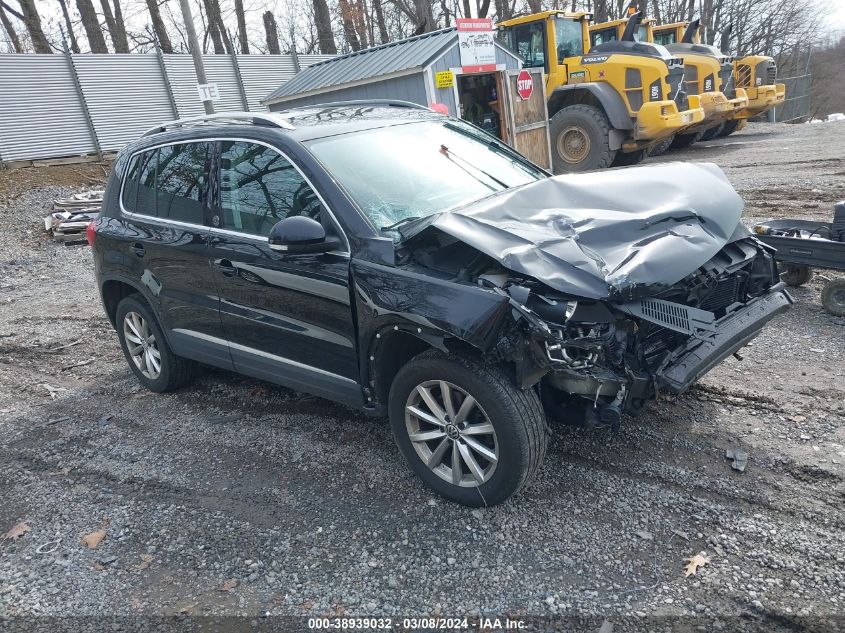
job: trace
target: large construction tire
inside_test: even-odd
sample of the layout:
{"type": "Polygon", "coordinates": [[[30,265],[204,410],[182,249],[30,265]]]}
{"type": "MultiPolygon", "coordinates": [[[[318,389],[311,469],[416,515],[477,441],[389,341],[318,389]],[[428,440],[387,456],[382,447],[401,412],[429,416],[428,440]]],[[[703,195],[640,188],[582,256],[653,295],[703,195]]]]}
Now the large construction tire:
{"type": "Polygon", "coordinates": [[[807,283],[812,277],[812,269],[808,266],[791,264],[779,265],[780,278],[788,285],[792,287],[798,287],[807,283]]]}
{"type": "Polygon", "coordinates": [[[550,119],[550,129],[553,169],[554,173],[579,172],[610,167],[617,152],[610,149],[609,141],[610,125],[606,115],[598,108],[588,105],[571,105],[560,110],[550,119]]]}
{"type": "Polygon", "coordinates": [[[671,149],[680,149],[688,147],[702,138],[703,132],[697,132],[699,133],[683,134],[677,134],[675,135],[671,144],[671,149]]]}
{"type": "Polygon", "coordinates": [[[719,137],[724,137],[728,136],[737,130],[738,127],[741,120],[737,119],[735,120],[729,120],[724,123],[724,127],[720,130],[719,137]]]}
{"type": "Polygon", "coordinates": [[[650,148],[647,155],[654,157],[659,156],[667,152],[670,148],[674,139],[674,134],[658,142],[650,148]]]}
{"type": "Polygon", "coordinates": [[[646,157],[647,152],[644,148],[633,152],[629,152],[617,151],[616,155],[611,165],[613,167],[631,166],[640,163],[646,157]]]}
{"type": "Polygon", "coordinates": [[[700,141],[708,141],[716,138],[720,136],[725,124],[724,121],[716,126],[713,127],[705,131],[702,135],[700,141]]]}

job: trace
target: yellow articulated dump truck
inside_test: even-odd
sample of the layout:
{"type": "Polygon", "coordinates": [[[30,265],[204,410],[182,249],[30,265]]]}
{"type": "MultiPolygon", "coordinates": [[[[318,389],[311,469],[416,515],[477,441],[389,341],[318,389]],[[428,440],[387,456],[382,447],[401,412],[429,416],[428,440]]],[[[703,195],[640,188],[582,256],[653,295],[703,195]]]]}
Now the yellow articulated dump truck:
{"type": "MultiPolygon", "coordinates": [[[[777,82],[777,66],[773,57],[761,55],[747,55],[733,60],[733,75],[735,88],[745,91],[748,104],[743,108],[737,110],[720,126],[704,136],[726,136],[743,127],[748,119],[770,110],[784,102],[785,98],[785,85],[777,82]]],[[[667,46],[681,41],[688,26],[686,21],[653,28],[653,42],[667,46]]],[[[720,49],[723,54],[729,52],[729,43],[730,27],[721,34],[720,49]]]]}
{"type": "Polygon", "coordinates": [[[745,90],[735,86],[733,75],[734,70],[732,58],[725,55],[715,47],[699,43],[698,36],[700,21],[694,20],[688,24],[678,23],[652,27],[653,42],[664,46],[674,55],[683,59],[684,63],[686,86],[689,94],[699,94],[705,114],[704,121],[677,134],[671,144],[673,148],[685,147],[698,140],[708,131],[717,130],[727,121],[736,117],[747,107],[748,99],[745,90]],[[683,31],[679,42],[678,34],[681,27],[683,31]]]}
{"type": "Polygon", "coordinates": [[[635,40],[633,34],[639,25],[641,16],[638,12],[629,21],[621,39],[590,48],[588,12],[546,11],[498,23],[498,36],[522,58],[524,67],[542,67],[545,72],[550,122],[551,151],[555,173],[589,170],[640,162],[649,146],[703,120],[704,113],[696,96],[687,96],[683,83],[683,63],[661,46],[635,40]]]}

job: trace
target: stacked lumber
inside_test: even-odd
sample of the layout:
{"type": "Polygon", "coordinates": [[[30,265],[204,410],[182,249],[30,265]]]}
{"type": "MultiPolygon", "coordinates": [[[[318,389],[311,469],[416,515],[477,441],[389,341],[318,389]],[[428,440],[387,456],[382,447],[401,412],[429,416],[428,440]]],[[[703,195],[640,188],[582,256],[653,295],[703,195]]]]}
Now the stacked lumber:
{"type": "Polygon", "coordinates": [[[72,195],[68,198],[58,199],[54,202],[52,211],[45,219],[45,228],[52,236],[55,241],[66,243],[85,241],[88,224],[99,216],[103,200],[104,190],[92,190],[72,195]]]}

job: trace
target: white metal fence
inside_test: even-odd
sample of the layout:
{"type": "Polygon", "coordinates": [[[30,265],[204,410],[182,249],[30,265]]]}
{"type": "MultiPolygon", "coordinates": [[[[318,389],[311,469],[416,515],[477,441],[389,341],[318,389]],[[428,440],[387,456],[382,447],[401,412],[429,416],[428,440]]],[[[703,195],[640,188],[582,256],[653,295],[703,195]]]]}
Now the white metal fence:
{"type": "MultiPolygon", "coordinates": [[[[0,54],[0,162],[77,156],[118,150],[157,123],[176,118],[202,114],[204,110],[197,92],[197,81],[191,57],[187,55],[127,54],[78,54],[68,55],[0,54]]],[[[260,100],[295,74],[295,60],[289,55],[205,55],[204,62],[208,81],[219,84],[222,100],[214,104],[217,110],[264,110],[260,100]]],[[[329,57],[321,55],[298,55],[298,62],[302,68],[329,57]]]]}

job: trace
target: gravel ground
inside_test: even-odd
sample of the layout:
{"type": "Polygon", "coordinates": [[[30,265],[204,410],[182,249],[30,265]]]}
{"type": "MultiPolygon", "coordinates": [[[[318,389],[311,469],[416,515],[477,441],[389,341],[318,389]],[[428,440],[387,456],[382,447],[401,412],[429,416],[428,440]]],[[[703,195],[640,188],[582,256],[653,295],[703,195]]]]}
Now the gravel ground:
{"type": "MultiPolygon", "coordinates": [[[[821,310],[819,277],[794,293],[797,303],[743,352],[744,360],[728,359],[684,397],[662,399],[617,431],[555,427],[544,467],[534,483],[505,506],[473,511],[432,497],[403,464],[384,420],[368,418],[344,407],[226,372],[208,369],[192,387],[160,396],[141,390],[128,369],[96,295],[88,246],[61,246],[46,240],[40,223],[51,200],[102,180],[103,168],[92,165],[0,172],[0,306],[0,534],[23,520],[30,530],[20,538],[0,540],[0,614],[34,625],[26,616],[248,616],[469,616],[526,617],[535,627],[560,627],[571,615],[586,618],[583,630],[597,630],[604,619],[622,624],[615,630],[835,630],[845,624],[845,469],[845,366],[844,323],[821,310]],[[711,560],[695,576],[683,577],[685,559],[703,551],[711,560]],[[732,447],[750,454],[746,472],[733,471],[724,453],[732,447]],[[107,516],[106,538],[90,550],[79,539],[101,528],[107,516]]],[[[748,221],[772,216],[828,218],[834,201],[845,198],[845,123],[810,126],[754,125],[740,133],[658,159],[716,161],[746,199],[748,221]]],[[[306,626],[300,619],[284,627],[306,626]]]]}

